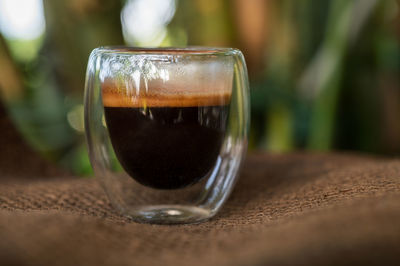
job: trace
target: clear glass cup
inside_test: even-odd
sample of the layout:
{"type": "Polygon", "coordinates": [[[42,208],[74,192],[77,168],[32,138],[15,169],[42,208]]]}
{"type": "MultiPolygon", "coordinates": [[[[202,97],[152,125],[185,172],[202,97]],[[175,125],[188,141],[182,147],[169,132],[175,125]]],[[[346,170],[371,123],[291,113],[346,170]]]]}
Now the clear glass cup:
{"type": "Polygon", "coordinates": [[[153,48],[99,47],[91,53],[87,68],[84,103],[85,109],[85,127],[90,159],[96,176],[100,178],[102,184],[113,206],[123,214],[139,222],[172,224],[198,222],[213,217],[224,203],[232,190],[238,176],[238,171],[246,153],[249,122],[249,89],[247,71],[243,55],[239,50],[230,48],[153,48]]]}

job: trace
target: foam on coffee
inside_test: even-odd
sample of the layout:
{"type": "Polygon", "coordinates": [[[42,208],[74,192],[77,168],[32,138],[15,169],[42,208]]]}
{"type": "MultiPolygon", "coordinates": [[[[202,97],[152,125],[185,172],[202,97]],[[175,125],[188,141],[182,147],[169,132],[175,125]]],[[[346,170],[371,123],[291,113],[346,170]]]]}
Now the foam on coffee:
{"type": "Polygon", "coordinates": [[[225,83],[216,83],[211,87],[206,87],[193,84],[168,84],[168,87],[160,82],[154,82],[149,86],[147,88],[143,85],[141,90],[137,90],[132,84],[120,84],[112,80],[101,83],[103,101],[104,107],[179,107],[202,106],[210,106],[225,105],[229,104],[231,96],[231,89],[227,87],[225,83]]]}

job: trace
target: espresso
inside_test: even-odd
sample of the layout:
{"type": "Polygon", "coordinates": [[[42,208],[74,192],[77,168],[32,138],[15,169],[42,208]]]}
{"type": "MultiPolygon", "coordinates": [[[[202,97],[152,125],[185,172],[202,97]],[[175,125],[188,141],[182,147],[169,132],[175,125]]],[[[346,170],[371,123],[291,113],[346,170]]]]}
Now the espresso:
{"type": "Polygon", "coordinates": [[[203,97],[201,101],[193,100],[193,97],[189,99],[170,100],[166,102],[159,99],[149,106],[138,104],[130,106],[121,106],[117,103],[113,106],[105,101],[105,118],[112,145],[118,160],[126,172],[139,183],[146,186],[159,189],[176,189],[185,187],[197,182],[210,173],[215,165],[224,139],[227,123],[229,108],[227,101],[209,100],[203,97]]]}

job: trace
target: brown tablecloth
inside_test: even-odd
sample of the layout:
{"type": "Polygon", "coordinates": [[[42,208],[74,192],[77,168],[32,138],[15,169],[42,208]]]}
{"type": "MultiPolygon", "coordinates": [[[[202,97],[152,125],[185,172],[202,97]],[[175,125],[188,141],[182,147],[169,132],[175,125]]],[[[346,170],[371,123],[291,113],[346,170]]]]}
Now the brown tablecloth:
{"type": "Polygon", "coordinates": [[[207,265],[400,265],[400,160],[345,154],[299,154],[277,155],[254,154],[248,157],[234,191],[219,215],[210,221],[199,224],[173,226],[140,224],[132,222],[114,212],[96,180],[70,177],[43,178],[0,176],[0,265],[207,265]]]}

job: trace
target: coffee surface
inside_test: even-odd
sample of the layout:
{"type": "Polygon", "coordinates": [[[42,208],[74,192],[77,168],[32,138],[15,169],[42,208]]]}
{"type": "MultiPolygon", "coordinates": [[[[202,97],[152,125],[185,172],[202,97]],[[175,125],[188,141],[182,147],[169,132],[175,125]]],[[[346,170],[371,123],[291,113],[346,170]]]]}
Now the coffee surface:
{"type": "Polygon", "coordinates": [[[164,97],[142,97],[138,100],[127,99],[115,93],[106,95],[103,90],[103,98],[106,123],[115,153],[122,167],[135,180],[143,185],[159,189],[175,189],[182,188],[197,182],[208,174],[215,165],[224,139],[229,111],[228,99],[226,95],[193,97],[187,97],[183,95],[164,97]]]}

